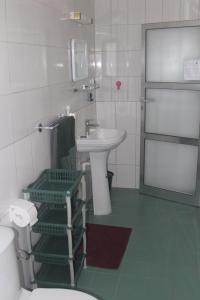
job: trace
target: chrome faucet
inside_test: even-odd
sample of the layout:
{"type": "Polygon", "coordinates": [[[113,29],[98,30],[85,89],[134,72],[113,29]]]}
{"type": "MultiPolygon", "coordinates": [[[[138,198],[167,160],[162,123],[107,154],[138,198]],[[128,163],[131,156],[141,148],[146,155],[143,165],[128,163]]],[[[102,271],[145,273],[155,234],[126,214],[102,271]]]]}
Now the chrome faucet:
{"type": "Polygon", "coordinates": [[[97,121],[94,119],[86,119],[85,122],[85,133],[86,137],[89,135],[91,127],[92,128],[100,127],[99,126],[99,124],[95,122],[97,121]]]}

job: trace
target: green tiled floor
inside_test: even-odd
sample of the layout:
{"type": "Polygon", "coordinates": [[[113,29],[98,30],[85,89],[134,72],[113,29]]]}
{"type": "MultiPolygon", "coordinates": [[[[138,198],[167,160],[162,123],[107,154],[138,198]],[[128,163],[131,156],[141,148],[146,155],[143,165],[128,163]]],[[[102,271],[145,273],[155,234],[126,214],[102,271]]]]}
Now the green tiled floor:
{"type": "Polygon", "coordinates": [[[120,267],[118,270],[101,269],[90,267],[84,270],[78,283],[78,287],[87,291],[98,295],[105,300],[142,300],[146,299],[151,300],[200,300],[200,209],[182,205],[146,196],[139,195],[137,191],[125,189],[113,189],[112,194],[112,200],[113,212],[111,216],[98,217],[90,216],[90,222],[93,223],[132,227],[133,231],[124,257],[120,267]]]}

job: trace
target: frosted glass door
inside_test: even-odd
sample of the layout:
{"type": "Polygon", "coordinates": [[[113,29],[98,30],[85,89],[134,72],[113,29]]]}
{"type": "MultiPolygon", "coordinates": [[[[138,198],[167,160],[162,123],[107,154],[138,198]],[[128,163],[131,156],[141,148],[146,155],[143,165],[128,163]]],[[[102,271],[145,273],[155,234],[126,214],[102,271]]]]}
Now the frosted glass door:
{"type": "Polygon", "coordinates": [[[147,64],[146,77],[147,81],[154,82],[179,82],[184,81],[184,63],[189,60],[194,59],[200,59],[200,27],[186,27],[182,28],[177,28],[157,29],[149,30],[147,31],[146,52],[146,66],[147,64]]]}
{"type": "Polygon", "coordinates": [[[197,158],[198,160],[198,147],[188,145],[184,145],[173,143],[169,143],[157,141],[153,141],[147,140],[145,143],[145,177],[144,182],[146,185],[153,186],[164,189],[188,194],[192,194],[195,192],[196,186],[197,158]]]}
{"type": "Polygon", "coordinates": [[[191,22],[177,22],[158,24],[149,24],[143,25],[143,35],[144,41],[142,82],[141,115],[141,169],[140,183],[141,191],[147,194],[170,200],[186,203],[192,205],[200,206],[200,92],[200,21],[191,22]]]}
{"type": "Polygon", "coordinates": [[[147,99],[149,100],[146,105],[146,132],[176,136],[192,138],[199,138],[200,111],[200,92],[198,91],[177,90],[155,89],[147,89],[146,94],[147,99]]]}

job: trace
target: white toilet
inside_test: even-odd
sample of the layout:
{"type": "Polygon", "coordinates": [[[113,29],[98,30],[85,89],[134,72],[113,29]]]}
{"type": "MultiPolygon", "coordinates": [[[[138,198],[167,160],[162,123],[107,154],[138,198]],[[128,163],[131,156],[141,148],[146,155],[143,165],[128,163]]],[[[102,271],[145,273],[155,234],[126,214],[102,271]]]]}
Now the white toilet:
{"type": "Polygon", "coordinates": [[[54,299],[63,300],[97,300],[97,298],[82,292],[72,290],[58,289],[42,289],[38,288],[31,292],[25,290],[20,287],[20,282],[17,261],[14,243],[14,231],[10,228],[0,226],[0,299],[5,300],[56,300],[54,299]]]}

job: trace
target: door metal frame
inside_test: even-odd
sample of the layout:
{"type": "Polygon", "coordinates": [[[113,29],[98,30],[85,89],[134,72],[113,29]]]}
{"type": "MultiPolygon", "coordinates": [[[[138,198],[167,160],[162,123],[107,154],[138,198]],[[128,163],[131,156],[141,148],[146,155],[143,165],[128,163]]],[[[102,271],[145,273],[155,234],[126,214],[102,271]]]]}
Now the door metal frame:
{"type": "Polygon", "coordinates": [[[142,25],[142,67],[141,90],[141,105],[141,137],[140,174],[140,192],[146,194],[156,197],[163,198],[171,201],[180,202],[189,205],[200,206],[200,129],[199,132],[199,139],[190,138],[175,136],[165,135],[145,132],[146,103],[144,100],[146,97],[146,89],[164,89],[187,90],[200,91],[200,81],[165,82],[146,82],[146,51],[147,31],[155,29],[162,29],[192,27],[200,27],[200,20],[192,20],[194,21],[189,21],[167,22],[147,24],[142,25]],[[198,146],[198,156],[197,167],[196,184],[196,188],[195,193],[191,195],[172,191],[154,187],[150,186],[144,184],[145,151],[145,140],[153,140],[181,144],[189,145],[198,146]]]}

